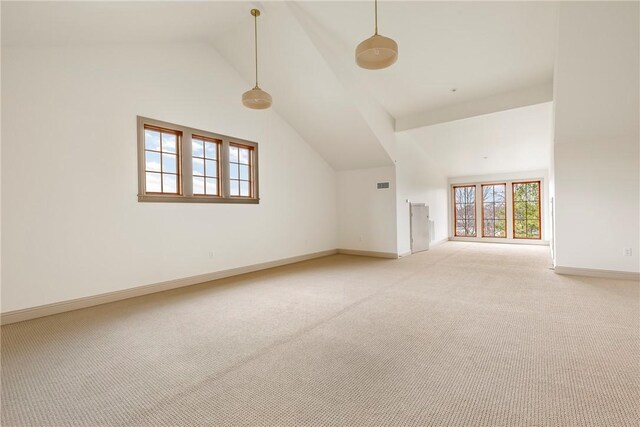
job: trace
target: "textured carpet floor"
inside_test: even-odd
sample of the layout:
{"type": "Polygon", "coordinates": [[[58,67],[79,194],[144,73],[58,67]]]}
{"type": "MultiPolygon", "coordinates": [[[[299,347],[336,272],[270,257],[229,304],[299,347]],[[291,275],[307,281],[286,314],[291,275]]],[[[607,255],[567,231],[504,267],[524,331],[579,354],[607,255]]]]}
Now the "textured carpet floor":
{"type": "Polygon", "coordinates": [[[637,426],[639,417],[640,303],[639,283],[555,275],[550,269],[547,247],[450,242],[426,252],[395,261],[340,255],[205,284],[2,327],[2,426],[123,425],[311,425],[336,426],[411,425],[434,426],[637,426]]]}

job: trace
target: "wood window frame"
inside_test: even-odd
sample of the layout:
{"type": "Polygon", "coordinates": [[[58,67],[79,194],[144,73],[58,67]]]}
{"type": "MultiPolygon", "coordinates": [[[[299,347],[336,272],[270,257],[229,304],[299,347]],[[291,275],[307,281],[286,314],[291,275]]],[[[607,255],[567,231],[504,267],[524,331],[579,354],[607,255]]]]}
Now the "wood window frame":
{"type": "MultiPolygon", "coordinates": [[[[514,181],[511,183],[512,191],[512,238],[520,240],[542,240],[542,226],[541,222],[542,216],[541,206],[542,190],[542,184],[541,180],[530,180],[526,181],[514,181]],[[515,185],[522,184],[529,184],[534,183],[538,184],[538,237],[516,237],[516,215],[515,202],[516,204],[515,195],[515,185]]],[[[526,218],[525,223],[526,225],[526,218]]]]}
{"type": "Polygon", "coordinates": [[[148,124],[144,124],[142,129],[143,137],[142,153],[144,162],[142,172],[145,186],[146,188],[146,174],[149,173],[160,175],[161,183],[161,192],[147,192],[147,194],[156,195],[180,196],[182,193],[182,136],[182,131],[148,124]],[[146,130],[151,130],[160,133],[159,150],[153,150],[147,149],[144,139],[144,134],[146,130]],[[156,153],[160,156],[160,171],[146,170],[146,152],[156,153]],[[173,134],[176,139],[176,152],[164,151],[162,140],[162,134],[173,134]],[[164,154],[176,156],[176,173],[165,172],[163,165],[164,154]],[[172,193],[168,192],[164,192],[164,175],[174,175],[176,178],[176,191],[172,193]]]}
{"type": "MultiPolygon", "coordinates": [[[[255,165],[255,151],[254,147],[243,143],[235,142],[230,142],[228,147],[234,147],[249,150],[249,155],[248,164],[240,163],[240,159],[238,157],[238,162],[231,162],[230,158],[226,159],[228,164],[234,163],[238,165],[238,168],[241,165],[245,165],[249,167],[249,196],[235,195],[231,195],[231,192],[229,188],[229,197],[243,199],[252,198],[254,193],[255,181],[254,173],[255,165]]],[[[240,189],[241,182],[247,182],[247,180],[240,179],[239,169],[238,171],[238,179],[233,179],[232,180],[230,176],[228,181],[230,186],[231,181],[237,181],[239,188],[239,193],[241,192],[240,189]]]]}
{"type": "Polygon", "coordinates": [[[222,184],[221,164],[223,160],[221,156],[223,141],[218,139],[193,133],[191,136],[192,143],[191,158],[192,166],[194,159],[203,159],[203,171],[204,175],[193,175],[193,165],[192,168],[192,184],[195,177],[203,178],[203,186],[205,193],[203,194],[193,192],[194,197],[222,197],[222,184]],[[206,161],[211,159],[206,157],[206,144],[207,142],[216,144],[216,172],[217,190],[215,195],[211,194],[206,194],[207,185],[206,182],[207,178],[214,178],[207,174],[206,161]],[[203,152],[202,157],[193,156],[193,140],[195,139],[203,141],[203,152]]]}
{"type": "Polygon", "coordinates": [[[141,116],[137,116],[138,186],[138,202],[175,203],[220,203],[243,204],[259,204],[260,200],[259,195],[258,143],[251,141],[162,121],[141,116]],[[145,126],[152,128],[161,128],[171,132],[180,132],[181,136],[178,146],[178,194],[166,193],[154,193],[146,191],[145,126]],[[193,195],[192,153],[192,139],[194,137],[221,141],[218,154],[218,179],[219,195],[193,195]],[[252,151],[251,162],[252,184],[250,188],[251,197],[231,197],[229,185],[229,148],[230,144],[250,147],[252,151]]]}
{"type": "Polygon", "coordinates": [[[463,237],[473,238],[478,237],[478,233],[477,208],[477,184],[463,184],[459,185],[452,185],[453,199],[454,220],[453,225],[454,237],[463,237]],[[472,235],[458,235],[457,230],[457,214],[456,189],[459,188],[474,188],[474,198],[473,207],[475,227],[475,233],[472,235]]]}
{"type": "MultiPolygon", "coordinates": [[[[481,184],[481,192],[482,202],[481,206],[482,234],[481,234],[483,238],[492,238],[507,239],[507,208],[508,204],[507,199],[507,182],[498,182],[496,183],[489,183],[481,184]],[[504,236],[491,236],[485,235],[485,213],[484,204],[485,206],[484,197],[484,187],[491,187],[499,185],[504,186],[504,198],[505,212],[504,219],[505,225],[504,236]]],[[[494,214],[494,235],[495,233],[495,212],[494,214]]],[[[492,204],[494,205],[494,213],[495,211],[495,200],[492,204]]]]}

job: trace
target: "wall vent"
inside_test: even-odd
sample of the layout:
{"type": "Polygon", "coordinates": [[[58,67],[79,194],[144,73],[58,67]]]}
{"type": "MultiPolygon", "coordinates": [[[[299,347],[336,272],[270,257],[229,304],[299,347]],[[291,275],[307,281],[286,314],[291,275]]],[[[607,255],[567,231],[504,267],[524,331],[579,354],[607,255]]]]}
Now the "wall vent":
{"type": "Polygon", "coordinates": [[[378,183],[377,184],[377,189],[386,189],[390,188],[390,183],[388,182],[380,182],[378,183]]]}

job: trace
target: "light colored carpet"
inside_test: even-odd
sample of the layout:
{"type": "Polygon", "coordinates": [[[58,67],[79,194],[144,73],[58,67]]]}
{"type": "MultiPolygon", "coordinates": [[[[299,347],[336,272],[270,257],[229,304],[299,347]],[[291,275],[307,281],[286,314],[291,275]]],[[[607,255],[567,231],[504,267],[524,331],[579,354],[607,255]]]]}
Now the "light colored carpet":
{"type": "Polygon", "coordinates": [[[2,426],[121,425],[296,425],[548,426],[636,426],[638,421],[640,340],[639,285],[635,282],[560,276],[549,270],[548,247],[449,242],[430,251],[395,261],[340,255],[248,275],[2,327],[2,426]]]}

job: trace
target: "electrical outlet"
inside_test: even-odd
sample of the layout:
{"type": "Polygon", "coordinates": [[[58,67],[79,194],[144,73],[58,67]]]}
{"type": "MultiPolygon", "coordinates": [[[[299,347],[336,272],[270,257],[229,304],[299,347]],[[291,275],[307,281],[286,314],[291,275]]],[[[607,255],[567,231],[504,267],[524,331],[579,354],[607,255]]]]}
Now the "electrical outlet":
{"type": "Polygon", "coordinates": [[[214,258],[215,254],[215,252],[211,251],[208,253],[209,257],[210,258],[214,258]]]}
{"type": "Polygon", "coordinates": [[[632,256],[632,248],[624,248],[623,251],[623,255],[626,256],[632,256]]]}

